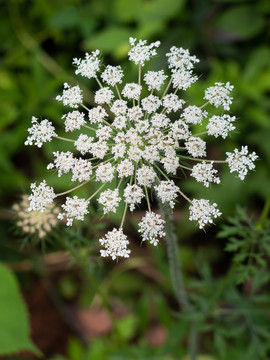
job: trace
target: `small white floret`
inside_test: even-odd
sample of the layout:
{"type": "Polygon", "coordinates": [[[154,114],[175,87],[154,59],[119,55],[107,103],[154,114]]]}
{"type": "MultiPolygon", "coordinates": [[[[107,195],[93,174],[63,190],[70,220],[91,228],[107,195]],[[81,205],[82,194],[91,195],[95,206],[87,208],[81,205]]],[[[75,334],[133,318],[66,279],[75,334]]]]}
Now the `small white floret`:
{"type": "Polygon", "coordinates": [[[71,86],[66,83],[64,83],[64,88],[63,92],[61,96],[59,94],[56,98],[57,101],[62,101],[65,106],[69,106],[73,108],[78,108],[79,104],[81,104],[83,101],[82,90],[78,87],[80,86],[69,87],[71,86]]]}
{"type": "Polygon", "coordinates": [[[248,151],[248,147],[243,145],[240,152],[238,149],[235,149],[233,153],[227,152],[226,153],[227,156],[226,161],[228,163],[230,170],[230,172],[237,172],[240,179],[244,180],[245,177],[249,169],[250,170],[251,170],[255,168],[254,161],[258,158],[257,153],[253,152],[249,154],[248,151]]]}
{"type": "Polygon", "coordinates": [[[138,185],[134,184],[132,185],[128,184],[125,189],[124,192],[124,194],[125,202],[130,205],[129,206],[130,211],[132,211],[135,209],[135,205],[138,204],[140,204],[142,199],[144,198],[144,193],[142,189],[138,185]]]}
{"type": "Polygon", "coordinates": [[[113,230],[108,232],[105,236],[104,238],[99,239],[100,244],[105,247],[105,250],[100,250],[101,256],[104,257],[109,257],[109,256],[114,260],[120,257],[128,258],[130,253],[130,250],[126,248],[129,243],[125,234],[123,234],[122,228],[118,229],[114,228],[113,230]]]}
{"type": "Polygon", "coordinates": [[[100,52],[98,49],[90,54],[88,53],[85,54],[85,58],[83,59],[74,58],[73,61],[73,65],[74,63],[77,67],[75,74],[80,74],[85,77],[89,79],[94,78],[96,77],[100,67],[100,62],[101,62],[99,58],[100,52]]]}
{"type": "Polygon", "coordinates": [[[148,45],[146,40],[140,40],[136,43],[137,39],[131,38],[130,39],[131,49],[128,53],[129,57],[129,60],[133,61],[137,66],[138,64],[144,67],[145,61],[149,61],[151,57],[155,56],[157,53],[156,48],[160,46],[160,41],[156,41],[155,43],[151,43],[148,45]]]}
{"type": "Polygon", "coordinates": [[[142,235],[142,241],[148,241],[155,246],[157,245],[160,239],[165,237],[165,233],[164,228],[165,221],[161,218],[161,215],[153,213],[154,212],[146,212],[146,215],[144,216],[139,224],[139,230],[138,230],[142,235]]]}
{"type": "Polygon", "coordinates": [[[30,203],[29,206],[28,211],[38,210],[42,212],[44,212],[45,209],[47,204],[52,204],[54,199],[56,196],[52,187],[48,186],[45,180],[43,180],[37,187],[36,183],[32,183],[31,186],[32,193],[29,197],[28,199],[30,203]]]}
{"type": "Polygon", "coordinates": [[[218,82],[216,82],[215,85],[206,89],[204,99],[208,100],[208,102],[216,107],[223,106],[224,110],[230,110],[230,105],[232,104],[232,100],[233,98],[229,96],[234,87],[235,86],[231,85],[228,81],[226,84],[218,82]]]}
{"type": "Polygon", "coordinates": [[[25,145],[35,145],[40,148],[43,144],[44,143],[48,141],[51,142],[52,138],[57,136],[56,132],[54,127],[50,121],[46,119],[42,120],[39,124],[37,117],[32,117],[32,127],[28,128],[28,132],[30,135],[25,142],[25,145]]]}
{"type": "Polygon", "coordinates": [[[162,203],[164,203],[168,202],[171,208],[173,209],[175,205],[175,201],[178,196],[179,189],[172,180],[167,180],[169,181],[161,181],[160,184],[154,187],[157,193],[157,195],[160,199],[162,203]]]}
{"type": "Polygon", "coordinates": [[[218,173],[218,171],[217,170],[213,168],[213,162],[207,163],[203,161],[203,162],[197,164],[193,166],[191,174],[192,178],[193,177],[199,182],[203,182],[203,184],[207,187],[209,187],[209,183],[215,183],[219,184],[220,182],[220,178],[214,175],[218,173]]]}
{"type": "Polygon", "coordinates": [[[121,199],[119,196],[119,190],[117,189],[113,190],[109,189],[101,193],[99,199],[97,200],[99,203],[103,205],[103,210],[104,214],[105,214],[111,211],[115,213],[118,206],[121,200],[121,199]]]}
{"type": "Polygon", "coordinates": [[[72,197],[67,197],[66,200],[65,204],[62,204],[62,208],[64,209],[64,212],[58,214],[58,218],[61,220],[66,219],[66,225],[68,226],[72,226],[73,222],[73,220],[79,220],[83,221],[84,220],[84,216],[89,213],[88,209],[89,203],[89,201],[84,199],[80,199],[76,196],[72,197]]]}
{"type": "Polygon", "coordinates": [[[199,228],[202,229],[205,225],[209,223],[212,224],[213,222],[213,218],[218,218],[221,214],[221,212],[217,209],[217,205],[216,203],[210,204],[209,200],[203,199],[193,199],[191,204],[189,208],[190,212],[190,215],[189,220],[193,220],[198,221],[199,225],[199,228]]]}

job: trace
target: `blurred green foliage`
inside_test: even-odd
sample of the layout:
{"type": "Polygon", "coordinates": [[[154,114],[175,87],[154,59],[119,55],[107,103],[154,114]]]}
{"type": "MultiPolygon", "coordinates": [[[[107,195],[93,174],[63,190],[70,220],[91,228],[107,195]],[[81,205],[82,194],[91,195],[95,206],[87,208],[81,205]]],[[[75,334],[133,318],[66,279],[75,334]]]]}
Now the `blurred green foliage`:
{"type": "MultiPolygon", "coordinates": [[[[57,142],[44,146],[42,150],[23,146],[32,116],[50,119],[60,126],[63,109],[55,99],[65,81],[83,86],[88,89],[87,96],[90,103],[95,86],[91,81],[74,77],[72,59],[98,48],[103,52],[106,63],[122,65],[128,80],[134,77],[136,69],[127,62],[128,40],[130,36],[154,41],[161,40],[161,54],[151,61],[151,70],[165,67],[164,55],[172,45],[187,48],[202,60],[195,69],[201,79],[186,92],[190,103],[201,105],[205,88],[217,81],[229,81],[235,85],[232,114],[237,116],[237,132],[224,141],[210,141],[209,148],[217,158],[224,158],[226,152],[245,143],[260,156],[255,169],[243,182],[231,175],[227,169],[222,169],[222,185],[205,188],[191,179],[183,182],[183,188],[197,197],[208,198],[217,202],[224,215],[234,214],[222,230],[219,242],[213,240],[213,229],[198,233],[186,215],[176,219],[177,234],[181,240],[180,255],[188,291],[196,308],[199,329],[203,335],[199,345],[202,355],[198,359],[210,360],[238,359],[265,359],[269,348],[269,224],[265,223],[260,228],[245,212],[234,215],[235,204],[241,204],[252,210],[256,217],[269,194],[270,162],[269,132],[270,128],[270,28],[269,24],[270,0],[95,0],[11,0],[0,3],[1,64],[0,69],[0,159],[2,207],[9,207],[19,194],[28,192],[30,182],[45,178],[56,188],[66,187],[45,170],[53,151],[59,150],[57,142]],[[235,273],[229,265],[232,259],[237,266],[239,286],[235,284],[235,273]],[[223,247],[231,252],[224,256],[223,247]],[[253,289],[249,292],[245,289],[251,284],[253,289]]],[[[123,266],[108,267],[86,261],[96,250],[90,243],[106,225],[100,223],[89,229],[74,228],[49,245],[49,251],[66,247],[90,271],[91,281],[87,278],[78,303],[83,306],[92,302],[100,283],[107,299],[119,298],[131,308],[131,314],[118,323],[118,338],[113,334],[109,338],[94,339],[88,349],[84,349],[77,339],[70,340],[66,356],[71,360],[102,359],[176,359],[185,357],[190,314],[175,314],[167,259],[164,244],[143,256],[136,256],[123,266]],[[156,320],[168,329],[167,341],[162,347],[152,348],[146,344],[145,334],[152,320],[151,315],[154,311],[156,320]],[[155,266],[163,276],[161,283],[153,282],[135,271],[148,264],[155,266]]],[[[10,237],[9,225],[2,222],[0,226],[1,236],[1,260],[24,258],[10,237]]],[[[65,299],[71,299],[77,288],[69,278],[62,280],[59,292],[65,299]]],[[[97,209],[91,205],[91,218],[95,219],[97,209]]]]}
{"type": "MultiPolygon", "coordinates": [[[[1,44],[0,95],[2,100],[0,106],[0,120],[1,137],[0,148],[1,191],[7,200],[20,191],[28,192],[29,180],[44,177],[46,164],[51,152],[57,145],[47,147],[43,150],[25,148],[23,144],[32,115],[42,118],[48,118],[59,123],[62,109],[54,100],[64,81],[83,82],[91,92],[93,83],[73,78],[72,57],[81,56],[83,51],[91,51],[97,48],[101,49],[108,62],[114,64],[122,63],[128,78],[134,74],[135,69],[127,63],[128,37],[146,38],[150,41],[161,39],[161,53],[165,54],[171,45],[186,47],[202,60],[197,69],[197,73],[202,75],[199,84],[194,85],[188,93],[190,100],[199,105],[202,101],[204,89],[215,81],[231,81],[235,86],[235,101],[231,111],[238,117],[237,129],[238,134],[233,135],[225,142],[220,142],[218,151],[221,158],[236,145],[247,144],[258,153],[261,161],[257,162],[256,174],[248,177],[244,186],[238,182],[231,182],[224,171],[224,188],[220,187],[212,193],[221,203],[222,211],[230,211],[234,208],[235,194],[239,194],[239,201],[243,203],[251,202],[255,196],[263,199],[267,196],[270,159],[270,149],[268,145],[270,76],[269,18],[270,8],[268,0],[251,1],[207,0],[202,2],[198,0],[129,0],[76,1],[72,0],[45,1],[13,0],[1,4],[1,15],[0,32],[3,40],[1,44]],[[230,195],[227,190],[228,186],[232,190],[230,195]]],[[[189,180],[186,185],[188,190],[202,193],[206,190],[189,180]]],[[[151,64],[151,68],[159,68],[165,65],[163,56],[158,56],[151,64]]]]}
{"type": "Polygon", "coordinates": [[[26,350],[31,351],[40,356],[40,352],[32,342],[30,338],[30,329],[29,327],[27,311],[19,293],[17,281],[11,271],[1,264],[0,265],[0,276],[1,280],[0,299],[0,321],[1,325],[0,334],[0,356],[2,356],[22,350],[26,350]]]}

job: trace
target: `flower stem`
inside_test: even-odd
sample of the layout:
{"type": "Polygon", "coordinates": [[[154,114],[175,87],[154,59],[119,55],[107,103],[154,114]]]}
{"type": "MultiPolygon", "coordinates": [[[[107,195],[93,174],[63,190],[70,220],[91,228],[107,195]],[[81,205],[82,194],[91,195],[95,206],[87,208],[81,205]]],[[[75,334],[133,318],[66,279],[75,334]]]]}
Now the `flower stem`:
{"type": "Polygon", "coordinates": [[[91,180],[88,180],[80,184],[75,187],[73,187],[73,188],[61,193],[55,195],[57,196],[54,197],[57,197],[68,194],[69,193],[76,190],[77,189],[83,186],[89,182],[91,180]]]}
{"type": "Polygon", "coordinates": [[[268,216],[270,209],[270,194],[269,194],[266,201],[263,209],[259,220],[257,224],[256,225],[257,229],[260,230],[264,228],[265,222],[268,216]]]}
{"type": "Polygon", "coordinates": [[[71,142],[75,142],[75,140],[70,139],[58,136],[55,136],[55,138],[66,141],[71,142]]]}
{"type": "Polygon", "coordinates": [[[119,89],[116,83],[115,88],[116,89],[119,99],[121,100],[122,99],[121,96],[119,89]]]}
{"type": "Polygon", "coordinates": [[[164,97],[167,93],[169,89],[172,82],[172,78],[170,78],[170,81],[169,81],[167,86],[161,98],[161,102],[162,101],[164,97]]]}
{"type": "MultiPolygon", "coordinates": [[[[193,307],[188,298],[183,282],[181,267],[179,259],[179,249],[177,243],[177,238],[175,233],[174,228],[170,215],[170,208],[168,204],[162,204],[157,196],[160,211],[165,221],[165,226],[167,249],[170,271],[171,279],[175,295],[179,305],[184,312],[193,313],[193,307]]],[[[196,328],[196,321],[191,319],[190,324],[190,330],[188,344],[188,351],[190,360],[196,360],[197,348],[198,336],[196,328]]]]}

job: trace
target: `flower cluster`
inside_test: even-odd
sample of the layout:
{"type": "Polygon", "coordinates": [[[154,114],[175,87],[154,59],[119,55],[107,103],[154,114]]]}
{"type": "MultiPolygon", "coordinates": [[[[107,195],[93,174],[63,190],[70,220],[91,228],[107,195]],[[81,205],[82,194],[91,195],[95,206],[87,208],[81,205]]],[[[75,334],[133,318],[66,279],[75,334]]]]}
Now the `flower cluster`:
{"type": "Polygon", "coordinates": [[[204,199],[190,199],[172,179],[179,171],[190,172],[190,175],[207,187],[212,183],[221,183],[214,164],[223,162],[228,164],[231,172],[236,172],[241,180],[253,167],[257,156],[254,152],[249,154],[246,146],[227,154],[227,159],[223,161],[207,159],[206,135],[225,139],[234,128],[235,117],[223,112],[229,110],[232,103],[231,93],[233,86],[228,83],[216,83],[205,91],[204,98],[206,102],[199,105],[190,105],[182,95],[198,78],[193,72],[195,65],[199,60],[183,48],[172,47],[166,55],[168,60],[168,70],[148,71],[143,74],[142,69],[147,61],[157,54],[158,42],[149,44],[145,41],[130,38],[129,60],[138,66],[138,82],[123,83],[124,72],[119,65],[103,67],[99,50],[86,54],[84,59],[74,59],[73,63],[76,67],[75,73],[90,79],[95,78],[99,87],[94,96],[95,105],[91,107],[84,103],[82,91],[78,86],[71,86],[65,82],[62,95],[58,95],[56,99],[72,109],[62,116],[65,132],[77,134],[72,137],[58,136],[52,123],[46,119],[39,123],[37,119],[33,118],[26,144],[40,146],[54,137],[73,144],[73,150],[54,152],[54,160],[48,165],[48,169],[54,169],[60,178],[63,174],[70,174],[74,186],[61,194],[55,194],[53,188],[47,185],[45,180],[39,184],[31,184],[32,192],[29,198],[29,210],[45,210],[47,204],[51,204],[55,198],[72,192],[91,181],[97,182],[97,190],[86,199],[67,196],[66,200],[58,214],[59,219],[65,218],[67,225],[71,226],[74,220],[82,220],[88,212],[89,203],[95,198],[102,208],[104,214],[117,211],[120,204],[124,204],[120,228],[108,232],[99,242],[104,248],[101,252],[102,256],[116,258],[129,256],[128,241],[123,231],[123,227],[128,207],[131,212],[143,202],[147,205],[147,212],[138,225],[143,240],[155,245],[165,236],[164,221],[161,216],[153,211],[150,201],[150,194],[153,190],[162,203],[166,203],[173,209],[179,196],[190,202],[190,220],[196,220],[201,229],[222,214],[215,205],[204,199]],[[199,125],[203,127],[203,132],[195,132],[199,125]],[[215,108],[220,108],[220,113],[214,114],[215,108]],[[117,187],[112,186],[116,179],[117,187]]]}
{"type": "Polygon", "coordinates": [[[36,210],[31,211],[27,211],[29,207],[29,201],[28,197],[24,194],[20,202],[14,204],[12,209],[15,213],[15,221],[18,228],[24,233],[36,234],[39,239],[42,239],[58,225],[59,221],[57,218],[57,214],[59,213],[60,209],[55,203],[48,204],[46,208],[43,212],[36,210]]]}

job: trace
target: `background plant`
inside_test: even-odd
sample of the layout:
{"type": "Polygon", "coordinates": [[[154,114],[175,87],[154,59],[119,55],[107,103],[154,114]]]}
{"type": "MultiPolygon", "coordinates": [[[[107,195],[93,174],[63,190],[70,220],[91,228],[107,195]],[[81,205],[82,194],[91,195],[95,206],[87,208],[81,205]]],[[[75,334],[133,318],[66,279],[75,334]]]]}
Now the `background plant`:
{"type": "MultiPolygon", "coordinates": [[[[257,162],[256,173],[246,179],[244,185],[224,170],[222,187],[206,190],[194,182],[187,182],[184,190],[213,200],[222,205],[223,221],[229,216],[234,216],[236,200],[248,209],[248,218],[254,218],[256,223],[269,192],[269,170],[270,150],[268,145],[270,68],[269,61],[269,1],[173,1],[165,3],[161,0],[139,1],[25,1],[13,0],[1,4],[1,63],[0,92],[2,101],[0,105],[1,121],[0,163],[1,173],[1,260],[7,262],[27,262],[28,266],[40,274],[38,263],[48,264],[46,255],[63,249],[64,245],[51,240],[51,234],[46,244],[47,254],[42,254],[37,246],[20,250],[21,237],[14,238],[10,231],[11,225],[6,220],[11,214],[7,211],[22,191],[26,193],[30,179],[43,178],[43,170],[49,160],[49,154],[56,150],[51,145],[38,152],[28,151],[23,145],[26,135],[25,129],[33,113],[60,122],[60,109],[52,99],[58,94],[63,82],[68,80],[71,59],[82,52],[98,48],[104,51],[107,62],[122,63],[132,79],[134,75],[123,60],[128,47],[127,37],[146,38],[150,41],[161,40],[165,53],[173,43],[188,49],[202,59],[197,72],[203,74],[200,85],[190,90],[189,96],[194,104],[205,88],[217,80],[232,82],[237,90],[237,96],[233,106],[234,113],[239,117],[239,132],[217,146],[223,154],[245,142],[259,154],[261,160],[257,162]]],[[[103,285],[103,290],[110,305],[113,298],[121,299],[129,306],[135,318],[132,335],[123,342],[120,336],[116,342],[114,335],[93,341],[90,350],[84,350],[77,340],[69,340],[68,358],[90,358],[91,351],[101,357],[122,357],[177,358],[186,354],[187,333],[185,321],[172,317],[172,310],[177,309],[168,277],[167,259],[163,249],[157,247],[152,254],[143,247],[143,255],[139,250],[132,263],[120,266],[112,270],[110,265],[92,267],[93,274],[103,285]],[[167,344],[160,348],[149,348],[145,340],[145,334],[155,321],[163,325],[168,331],[167,344]],[[101,348],[106,340],[106,356],[101,348]],[[138,344],[131,346],[135,339],[140,339],[138,344]],[[139,291],[147,286],[147,292],[139,291]],[[134,304],[134,297],[139,300],[134,304]]],[[[202,339],[199,345],[200,352],[221,358],[265,358],[268,342],[259,336],[262,354],[249,353],[246,346],[257,342],[258,334],[247,345],[245,329],[250,322],[242,314],[235,316],[234,327],[225,326],[221,321],[230,318],[209,316],[208,306],[198,301],[219,288],[217,300],[219,312],[221,306],[226,309],[235,308],[237,300],[240,310],[244,300],[248,300],[256,331],[265,332],[266,314],[268,310],[268,270],[263,271],[264,276],[253,276],[241,285],[229,285],[234,282],[235,273],[227,279],[226,274],[230,269],[232,254],[224,251],[227,239],[215,239],[216,229],[212,228],[199,235],[193,225],[185,220],[187,216],[182,214],[185,209],[180,206],[174,220],[180,244],[181,261],[188,293],[198,298],[192,301],[200,311],[205,310],[201,325],[202,339]],[[250,293],[250,283],[257,284],[255,295],[250,293]],[[214,335],[219,346],[219,356],[213,344],[214,335]],[[261,305],[250,301],[257,298],[261,305]],[[201,264],[208,264],[209,270],[201,264]],[[229,287],[234,290],[224,291],[229,287]]],[[[89,249],[87,236],[93,240],[100,235],[100,228],[88,229],[76,229],[74,236],[81,240],[72,246],[84,259],[93,253],[95,249],[89,249]]],[[[71,298],[75,303],[76,283],[70,274],[62,274],[60,282],[55,282],[57,292],[66,303],[71,298]]],[[[80,288],[80,305],[88,306],[96,291],[81,273],[80,288]]],[[[20,283],[26,292],[34,291],[32,275],[19,275],[20,283]]],[[[160,68],[161,57],[156,59],[156,68],[160,68]]],[[[100,222],[97,227],[106,227],[106,222],[100,222]]],[[[96,216],[94,207],[90,216],[96,216]]],[[[268,228],[267,219],[262,227],[268,228]]],[[[263,259],[268,261],[264,251],[263,259]]],[[[130,224],[130,234],[134,230],[130,224]]],[[[54,352],[47,351],[48,356],[54,352]]]]}

